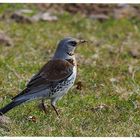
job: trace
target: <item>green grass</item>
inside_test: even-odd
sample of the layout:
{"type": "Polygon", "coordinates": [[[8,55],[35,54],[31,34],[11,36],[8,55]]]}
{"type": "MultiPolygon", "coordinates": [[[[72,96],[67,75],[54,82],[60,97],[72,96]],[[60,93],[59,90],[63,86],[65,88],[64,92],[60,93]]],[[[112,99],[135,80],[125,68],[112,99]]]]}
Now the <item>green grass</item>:
{"type": "MultiPolygon", "coordinates": [[[[65,13],[63,14],[58,14],[59,21],[55,22],[42,22],[42,21],[31,24],[24,24],[12,22],[9,24],[6,20],[0,21],[0,29],[7,33],[14,40],[14,46],[10,47],[0,46],[0,97],[4,99],[0,104],[1,107],[9,103],[11,98],[16,95],[24,88],[27,82],[31,77],[35,73],[39,70],[41,66],[47,62],[51,57],[56,48],[56,42],[66,36],[82,37],[93,42],[79,47],[76,51],[78,63],[78,74],[76,82],[81,81],[83,85],[82,90],[76,90],[76,84],[62,100],[58,101],[57,106],[60,110],[61,117],[57,118],[55,113],[51,107],[48,107],[48,114],[46,115],[37,108],[39,101],[30,102],[20,106],[10,111],[5,115],[11,118],[11,123],[4,126],[0,126],[0,136],[140,136],[140,99],[139,95],[140,91],[140,59],[134,59],[129,54],[129,49],[140,44],[140,20],[136,19],[127,19],[117,20],[111,19],[101,23],[80,15],[81,14],[72,15],[65,13]],[[33,116],[36,118],[36,122],[28,120],[28,116],[33,116]],[[134,77],[132,75],[128,70],[129,66],[133,67],[134,77]],[[104,104],[108,107],[107,108],[95,109],[104,104]],[[111,82],[112,77],[117,81],[111,82]]],[[[33,5],[21,5],[19,4],[14,6],[5,4],[6,5],[1,5],[1,13],[8,9],[13,10],[30,7],[37,13],[37,8],[33,5]]],[[[46,100],[46,102],[49,106],[50,102],[46,100]]]]}

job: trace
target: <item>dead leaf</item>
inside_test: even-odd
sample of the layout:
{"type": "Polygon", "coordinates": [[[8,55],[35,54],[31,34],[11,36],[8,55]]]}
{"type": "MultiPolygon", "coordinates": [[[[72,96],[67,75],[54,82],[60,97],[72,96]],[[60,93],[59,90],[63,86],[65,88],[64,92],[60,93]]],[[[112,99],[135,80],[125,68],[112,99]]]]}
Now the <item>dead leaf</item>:
{"type": "Polygon", "coordinates": [[[130,55],[134,58],[140,58],[140,51],[139,47],[135,47],[133,48],[129,51],[130,55]]]}
{"type": "Polygon", "coordinates": [[[34,116],[28,116],[28,120],[34,122],[36,122],[36,117],[34,116]]]}
{"type": "Polygon", "coordinates": [[[80,81],[79,80],[76,84],[76,89],[78,90],[82,90],[83,86],[82,82],[80,81]]]}
{"type": "Polygon", "coordinates": [[[40,9],[38,10],[45,11],[47,8],[47,11],[50,11],[56,13],[64,13],[64,11],[66,11],[70,13],[70,14],[74,14],[78,12],[79,13],[82,15],[86,15],[86,16],[90,17],[91,14],[91,18],[103,21],[108,19],[108,18],[112,17],[116,19],[118,19],[126,17],[130,18],[134,16],[140,17],[139,16],[139,12],[140,10],[139,5],[121,4],[110,5],[108,4],[68,4],[70,5],[64,4],[39,4],[36,6],[40,9]]]}
{"type": "Polygon", "coordinates": [[[13,46],[13,43],[10,37],[8,37],[5,33],[1,32],[0,33],[0,44],[7,46],[13,46]]]}
{"type": "Polygon", "coordinates": [[[33,22],[31,17],[28,17],[24,15],[19,12],[16,12],[11,15],[11,19],[15,20],[17,23],[32,23],[33,22]]]}
{"type": "Polygon", "coordinates": [[[132,18],[132,17],[136,16],[137,12],[135,8],[129,5],[126,5],[120,8],[117,8],[114,10],[113,17],[116,19],[128,18],[132,18]]]}

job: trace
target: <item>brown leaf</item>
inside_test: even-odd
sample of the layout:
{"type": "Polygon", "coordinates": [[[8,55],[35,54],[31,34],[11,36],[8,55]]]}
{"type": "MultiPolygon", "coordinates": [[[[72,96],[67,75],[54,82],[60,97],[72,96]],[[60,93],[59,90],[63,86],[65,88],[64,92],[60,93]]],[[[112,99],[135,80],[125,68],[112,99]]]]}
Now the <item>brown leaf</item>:
{"type": "Polygon", "coordinates": [[[136,48],[133,48],[129,51],[130,55],[134,58],[140,58],[140,49],[138,47],[134,47],[136,48]]]}
{"type": "Polygon", "coordinates": [[[15,20],[17,23],[32,23],[33,22],[31,17],[26,17],[28,16],[23,15],[19,12],[16,12],[11,15],[11,19],[15,20]]]}
{"type": "Polygon", "coordinates": [[[79,80],[76,84],[76,89],[78,90],[82,90],[83,86],[82,82],[80,81],[79,80]]]}
{"type": "Polygon", "coordinates": [[[136,16],[137,12],[136,9],[129,5],[125,5],[127,6],[124,6],[120,8],[116,8],[114,11],[114,15],[113,15],[115,19],[129,18],[136,16]]]}
{"type": "Polygon", "coordinates": [[[34,116],[28,116],[28,120],[34,122],[36,122],[36,117],[34,116]]]}
{"type": "Polygon", "coordinates": [[[0,33],[0,44],[2,44],[6,46],[12,46],[13,44],[13,43],[10,37],[8,37],[5,33],[1,32],[0,33]]]}
{"type": "Polygon", "coordinates": [[[40,9],[38,10],[45,11],[47,8],[47,11],[50,11],[56,13],[64,13],[64,11],[66,11],[72,14],[79,13],[82,15],[85,15],[89,17],[89,15],[97,15],[97,19],[95,16],[96,19],[101,20],[106,20],[106,17],[104,16],[114,17],[112,18],[118,19],[126,17],[130,18],[134,16],[140,17],[139,16],[139,12],[140,10],[139,5],[121,4],[109,5],[111,4],[68,4],[70,5],[64,4],[39,4],[36,6],[40,9]],[[102,15],[103,13],[103,17],[102,15]]]}

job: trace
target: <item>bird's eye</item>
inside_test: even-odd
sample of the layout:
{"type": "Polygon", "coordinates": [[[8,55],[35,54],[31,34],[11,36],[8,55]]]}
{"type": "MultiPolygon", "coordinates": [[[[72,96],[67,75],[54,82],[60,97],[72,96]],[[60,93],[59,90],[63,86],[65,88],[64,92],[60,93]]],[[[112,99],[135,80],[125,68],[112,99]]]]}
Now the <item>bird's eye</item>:
{"type": "Polygon", "coordinates": [[[69,43],[73,46],[76,46],[78,44],[74,41],[72,41],[69,43]]]}

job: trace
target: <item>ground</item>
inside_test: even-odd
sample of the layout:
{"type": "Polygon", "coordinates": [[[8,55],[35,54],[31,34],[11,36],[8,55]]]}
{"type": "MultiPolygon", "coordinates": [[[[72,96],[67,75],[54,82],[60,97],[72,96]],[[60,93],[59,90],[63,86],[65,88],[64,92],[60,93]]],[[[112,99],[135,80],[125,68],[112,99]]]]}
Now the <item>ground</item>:
{"type": "MultiPolygon", "coordinates": [[[[0,125],[0,136],[140,136],[140,94],[140,61],[139,57],[133,55],[132,52],[138,49],[140,42],[140,20],[136,18],[130,19],[126,18],[117,20],[112,18],[101,22],[101,21],[91,19],[84,15],[78,14],[71,15],[70,13],[64,12],[63,14],[57,13],[58,21],[50,22],[39,21],[31,24],[25,23],[26,24],[5,20],[1,20],[0,25],[0,30],[4,31],[13,41],[13,47],[7,47],[4,45],[0,45],[0,101],[0,108],[10,102],[12,97],[16,95],[23,89],[30,78],[34,74],[50,59],[56,48],[56,45],[59,40],[66,36],[80,37],[90,41],[86,44],[78,47],[76,53],[78,64],[78,75],[74,87],[56,104],[60,112],[60,118],[57,117],[50,105],[50,101],[46,100],[46,104],[48,105],[48,113],[47,115],[38,108],[39,101],[33,101],[20,106],[8,112],[6,116],[10,118],[10,123],[0,125]]],[[[16,10],[23,7],[23,5],[12,6],[6,5],[1,5],[1,13],[8,9],[16,10]]],[[[34,6],[30,7],[36,12],[38,11],[34,6]]]]}

